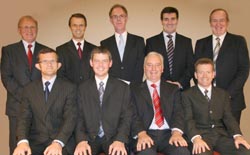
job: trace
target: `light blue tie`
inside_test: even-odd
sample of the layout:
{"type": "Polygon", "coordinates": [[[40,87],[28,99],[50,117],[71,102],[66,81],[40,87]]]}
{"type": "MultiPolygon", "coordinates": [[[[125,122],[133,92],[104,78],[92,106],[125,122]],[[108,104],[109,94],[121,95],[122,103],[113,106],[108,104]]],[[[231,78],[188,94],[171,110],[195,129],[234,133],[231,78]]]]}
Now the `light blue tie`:
{"type": "Polygon", "coordinates": [[[118,45],[121,62],[123,59],[124,51],[125,45],[124,40],[122,35],[119,36],[120,41],[119,39],[119,45],[118,45]]]}
{"type": "MultiPolygon", "coordinates": [[[[100,106],[102,106],[103,97],[104,93],[104,83],[101,81],[99,84],[99,90],[98,88],[100,102],[100,106]]],[[[104,136],[104,131],[102,126],[102,122],[100,120],[100,125],[98,135],[100,138],[104,136]]]]}

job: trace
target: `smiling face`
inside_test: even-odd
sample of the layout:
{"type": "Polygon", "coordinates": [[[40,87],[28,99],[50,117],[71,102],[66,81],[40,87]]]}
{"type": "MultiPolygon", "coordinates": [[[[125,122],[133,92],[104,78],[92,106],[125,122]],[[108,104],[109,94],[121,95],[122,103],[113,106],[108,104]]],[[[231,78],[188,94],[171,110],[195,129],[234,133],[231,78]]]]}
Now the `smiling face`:
{"type": "Polygon", "coordinates": [[[170,34],[176,31],[178,22],[178,19],[176,13],[164,13],[162,17],[163,17],[161,21],[162,22],[163,30],[164,31],[169,34],[170,34]]]}
{"type": "Polygon", "coordinates": [[[28,17],[26,18],[22,18],[20,22],[19,23],[18,27],[18,31],[21,36],[23,40],[28,41],[26,42],[31,43],[35,41],[37,36],[38,28],[37,29],[37,24],[32,18],[28,18],[28,17]]]}
{"type": "Polygon", "coordinates": [[[195,77],[197,80],[199,85],[204,88],[208,88],[212,83],[212,79],[213,80],[215,76],[215,72],[212,65],[210,64],[200,64],[198,65],[197,65],[195,73],[195,77]]]}
{"type": "Polygon", "coordinates": [[[227,32],[227,30],[229,23],[227,15],[223,10],[218,10],[214,12],[210,15],[210,26],[212,30],[212,33],[217,36],[220,36],[227,32]]]}
{"type": "Polygon", "coordinates": [[[86,28],[86,24],[84,19],[83,18],[73,17],[72,17],[70,21],[70,29],[72,33],[73,38],[77,41],[81,41],[84,37],[84,35],[86,28]]]}

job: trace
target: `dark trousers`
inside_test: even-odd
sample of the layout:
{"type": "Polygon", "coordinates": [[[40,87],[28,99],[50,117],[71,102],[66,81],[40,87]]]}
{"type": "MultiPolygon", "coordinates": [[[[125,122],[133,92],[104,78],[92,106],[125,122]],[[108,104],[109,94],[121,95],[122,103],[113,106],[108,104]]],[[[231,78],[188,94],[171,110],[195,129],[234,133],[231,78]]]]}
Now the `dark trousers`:
{"type": "Polygon", "coordinates": [[[147,133],[153,140],[154,141],[154,145],[150,148],[144,149],[146,150],[140,151],[141,152],[136,151],[136,148],[137,140],[134,141],[133,146],[133,151],[134,151],[136,155],[157,155],[157,152],[169,155],[190,155],[190,153],[187,147],[178,147],[169,144],[169,140],[171,136],[171,130],[151,130],[147,131],[147,133]]]}
{"type": "Polygon", "coordinates": [[[15,147],[16,149],[17,143],[16,129],[17,127],[17,118],[14,116],[10,116],[8,117],[9,119],[9,145],[10,155],[12,155],[14,151],[15,147]]]}
{"type": "Polygon", "coordinates": [[[198,155],[213,155],[213,151],[217,151],[218,152],[222,155],[250,155],[250,150],[248,150],[243,146],[241,144],[239,149],[236,149],[234,142],[234,139],[230,137],[227,137],[223,135],[219,135],[216,131],[211,130],[211,131],[204,135],[202,135],[202,139],[207,143],[210,148],[210,151],[206,150],[207,151],[198,155]]]}

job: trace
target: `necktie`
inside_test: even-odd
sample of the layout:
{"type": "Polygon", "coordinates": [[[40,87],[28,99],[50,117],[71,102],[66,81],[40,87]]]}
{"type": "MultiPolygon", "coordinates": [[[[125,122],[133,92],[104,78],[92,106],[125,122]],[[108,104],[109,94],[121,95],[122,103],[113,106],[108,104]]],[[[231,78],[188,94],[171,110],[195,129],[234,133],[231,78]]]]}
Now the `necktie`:
{"type": "Polygon", "coordinates": [[[209,103],[210,99],[208,96],[208,90],[205,90],[204,93],[206,95],[204,95],[207,101],[208,101],[209,103]]]}
{"type": "Polygon", "coordinates": [[[50,93],[49,90],[48,85],[49,87],[50,83],[51,82],[47,81],[45,83],[45,100],[47,103],[49,94],[50,93]]]}
{"type": "Polygon", "coordinates": [[[79,41],[77,44],[78,45],[78,49],[77,49],[80,60],[82,58],[82,54],[81,43],[79,41]]]}
{"type": "Polygon", "coordinates": [[[167,52],[169,65],[170,75],[172,75],[173,69],[173,62],[174,48],[173,44],[172,35],[167,35],[167,36],[169,39],[167,46],[167,52]]]}
{"type": "MultiPolygon", "coordinates": [[[[98,88],[100,102],[100,106],[102,106],[103,97],[104,93],[104,83],[101,81],[99,84],[99,90],[98,88]]],[[[102,126],[102,122],[100,122],[100,125],[98,135],[100,138],[104,136],[104,131],[102,126]]]]}
{"type": "Polygon", "coordinates": [[[216,42],[217,40],[216,45],[213,52],[213,61],[216,62],[220,48],[220,39],[218,36],[216,39],[216,42]]]}
{"type": "Polygon", "coordinates": [[[120,41],[119,39],[119,52],[121,61],[123,60],[124,50],[125,46],[124,43],[125,45],[123,37],[121,34],[119,37],[120,41]]]}
{"type": "Polygon", "coordinates": [[[28,51],[27,55],[30,71],[32,67],[32,55],[33,55],[31,50],[32,46],[30,43],[28,46],[28,51]]]}
{"type": "Polygon", "coordinates": [[[155,111],[155,122],[158,127],[160,127],[164,124],[164,120],[161,107],[160,104],[160,98],[157,91],[156,87],[158,87],[154,84],[150,85],[154,88],[153,93],[153,97],[152,95],[153,99],[153,103],[155,111]]]}

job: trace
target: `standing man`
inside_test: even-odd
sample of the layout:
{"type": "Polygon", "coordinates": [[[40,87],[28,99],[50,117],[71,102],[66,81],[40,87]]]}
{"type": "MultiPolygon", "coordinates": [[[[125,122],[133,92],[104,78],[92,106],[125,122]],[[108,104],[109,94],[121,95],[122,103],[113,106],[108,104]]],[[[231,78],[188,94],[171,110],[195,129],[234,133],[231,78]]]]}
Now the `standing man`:
{"type": "Polygon", "coordinates": [[[37,34],[38,30],[38,24],[36,20],[31,16],[24,16],[19,19],[18,24],[18,31],[22,39],[22,40],[16,43],[6,46],[2,47],[1,68],[1,77],[3,84],[7,91],[6,114],[9,119],[9,140],[10,154],[12,155],[13,151],[16,146],[16,128],[18,113],[20,106],[21,96],[22,90],[23,92],[23,87],[32,81],[41,77],[39,70],[35,67],[36,59],[38,52],[43,48],[45,48],[45,46],[37,42],[36,41],[37,34]]]}
{"type": "Polygon", "coordinates": [[[84,80],[89,79],[93,74],[92,70],[89,63],[90,55],[91,51],[96,46],[84,40],[84,35],[87,25],[87,20],[86,18],[83,14],[77,13],[71,15],[68,22],[69,27],[72,33],[72,39],[68,42],[62,45],[57,47],[56,50],[59,56],[60,61],[62,64],[62,66],[58,73],[58,76],[63,77],[67,79],[76,84],[78,84],[84,80]]]}
{"type": "Polygon", "coordinates": [[[57,71],[61,66],[61,63],[58,62],[58,57],[55,51],[51,49],[45,48],[40,51],[38,55],[38,61],[35,66],[41,71],[42,78],[38,80],[33,81],[24,88],[23,93],[21,104],[20,113],[18,118],[17,131],[17,135],[18,143],[13,155],[25,155],[25,151],[29,155],[32,153],[34,155],[68,155],[66,149],[63,149],[72,133],[75,127],[76,119],[77,115],[76,94],[76,86],[72,85],[72,84],[56,77],[57,71]]]}
{"type": "Polygon", "coordinates": [[[186,131],[188,138],[192,141],[193,145],[192,154],[205,155],[212,155],[214,150],[218,152],[223,155],[250,155],[250,146],[247,142],[243,137],[238,124],[231,112],[230,97],[226,91],[220,88],[212,86],[212,81],[215,76],[214,64],[212,60],[207,58],[202,58],[197,60],[195,64],[195,77],[198,81],[196,86],[194,86],[183,93],[183,101],[186,126],[186,131]]]}
{"type": "Polygon", "coordinates": [[[138,36],[128,33],[126,29],[126,25],[128,18],[128,14],[127,9],[123,6],[119,4],[115,4],[110,10],[109,13],[110,21],[114,27],[115,33],[115,34],[108,38],[102,41],[101,40],[101,45],[107,47],[111,53],[113,58],[113,64],[109,71],[110,75],[128,82],[142,82],[143,76],[143,63],[145,52],[145,45],[144,40],[142,37],[138,36]]]}
{"type": "Polygon", "coordinates": [[[102,47],[98,47],[93,50],[91,54],[91,58],[90,63],[96,76],[82,83],[79,88],[78,95],[79,113],[76,130],[76,140],[78,144],[75,150],[75,155],[97,155],[101,152],[103,152],[107,155],[116,155],[120,154],[123,155],[127,155],[126,147],[124,145],[128,143],[128,139],[132,117],[132,107],[130,93],[130,89],[128,85],[120,80],[112,77],[108,74],[109,69],[112,65],[112,59],[111,54],[107,49],[102,47]]]}
{"type": "Polygon", "coordinates": [[[177,33],[176,31],[178,23],[179,14],[177,9],[173,7],[165,7],[161,12],[161,20],[163,28],[163,32],[146,40],[146,53],[151,52],[149,51],[154,51],[158,52],[163,55],[164,59],[164,70],[162,75],[163,79],[171,83],[178,85],[178,88],[185,89],[190,87],[190,81],[193,75],[193,52],[191,39],[177,33]]]}
{"type": "Polygon", "coordinates": [[[131,88],[138,115],[138,119],[134,119],[133,125],[132,132],[133,137],[137,137],[134,141],[133,148],[134,152],[139,155],[157,155],[157,151],[169,155],[191,155],[188,149],[186,140],[182,137],[184,129],[183,110],[181,104],[181,98],[179,88],[175,85],[161,80],[161,76],[164,68],[162,55],[156,52],[151,52],[145,57],[144,66],[144,70],[146,78],[145,82],[138,85],[131,85],[131,88]]]}
{"type": "Polygon", "coordinates": [[[195,62],[199,59],[204,57],[209,58],[214,61],[216,74],[215,78],[213,82],[214,86],[222,88],[228,91],[231,99],[232,112],[238,123],[240,123],[241,111],[246,107],[244,97],[243,91],[244,85],[249,75],[249,58],[248,51],[245,39],[241,36],[232,34],[227,32],[227,30],[229,23],[229,17],[227,11],[223,9],[216,9],[211,12],[209,22],[210,20],[210,25],[213,34],[205,38],[198,40],[196,44],[195,51],[195,62]]]}

